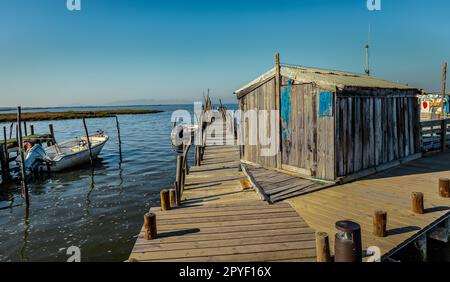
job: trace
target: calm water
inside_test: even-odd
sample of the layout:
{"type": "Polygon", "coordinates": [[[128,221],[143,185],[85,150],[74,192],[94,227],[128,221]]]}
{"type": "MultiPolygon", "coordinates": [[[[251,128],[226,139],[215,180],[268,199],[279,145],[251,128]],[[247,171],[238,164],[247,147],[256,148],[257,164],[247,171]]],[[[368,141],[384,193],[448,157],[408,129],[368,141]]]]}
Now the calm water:
{"type": "MultiPolygon", "coordinates": [[[[50,178],[30,184],[31,207],[27,217],[19,186],[14,184],[1,188],[0,207],[0,261],[67,261],[66,248],[73,245],[81,248],[82,261],[121,261],[126,260],[141,227],[144,213],[151,207],[159,205],[159,189],[172,186],[175,176],[176,154],[170,145],[171,115],[174,110],[179,109],[193,110],[193,104],[182,106],[164,106],[130,107],[137,108],[162,109],[164,113],[145,115],[132,115],[120,116],[123,157],[123,162],[119,164],[117,137],[114,119],[87,119],[88,126],[91,132],[101,129],[110,134],[110,140],[105,146],[92,174],[89,166],[69,172],[54,175],[50,178]]],[[[81,120],[67,120],[65,121],[53,121],[57,141],[61,141],[76,136],[85,135],[81,120]]],[[[48,122],[33,122],[37,133],[48,133],[48,122]]]]}

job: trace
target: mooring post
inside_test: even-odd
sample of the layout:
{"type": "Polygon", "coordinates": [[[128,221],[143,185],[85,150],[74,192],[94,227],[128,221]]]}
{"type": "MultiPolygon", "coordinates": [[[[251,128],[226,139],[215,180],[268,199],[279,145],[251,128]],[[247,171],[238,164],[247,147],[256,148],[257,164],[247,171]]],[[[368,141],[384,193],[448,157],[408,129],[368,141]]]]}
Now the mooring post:
{"type": "Polygon", "coordinates": [[[144,215],[144,239],[147,240],[152,240],[156,238],[158,236],[157,235],[156,215],[153,213],[151,213],[149,212],[144,215]]]}
{"type": "Polygon", "coordinates": [[[170,201],[169,190],[165,189],[164,189],[160,191],[160,195],[161,209],[163,211],[170,210],[171,208],[170,201]]]}
{"type": "Polygon", "coordinates": [[[82,119],[85,131],[88,147],[89,151],[90,161],[91,167],[93,167],[93,159],[91,145],[88,129],[86,123],[84,116],[83,119],[82,119]]]}
{"type": "Polygon", "coordinates": [[[412,195],[412,211],[417,214],[424,214],[424,197],[423,193],[419,192],[413,192],[412,195]]]}
{"type": "Polygon", "coordinates": [[[319,262],[331,262],[330,248],[329,243],[329,237],[327,233],[323,232],[317,232],[315,237],[316,239],[316,261],[319,262]]]}
{"type": "Polygon", "coordinates": [[[182,175],[183,157],[182,155],[178,155],[177,157],[176,170],[176,185],[177,201],[178,205],[181,201],[181,187],[182,175]]]}
{"type": "Polygon", "coordinates": [[[23,147],[22,137],[21,120],[21,109],[20,105],[17,109],[17,121],[18,129],[17,127],[18,140],[17,138],[18,143],[18,147],[20,158],[20,168],[22,179],[22,193],[25,200],[26,206],[28,208],[30,203],[29,202],[29,196],[27,182],[26,176],[25,165],[23,147]]]}
{"type": "Polygon", "coordinates": [[[55,144],[56,142],[54,131],[53,124],[49,124],[48,127],[49,125],[49,130],[51,138],[53,143],[55,144]]]}
{"type": "Polygon", "coordinates": [[[449,178],[440,178],[439,181],[439,194],[441,197],[448,198],[450,197],[450,182],[449,178]]]}
{"type": "Polygon", "coordinates": [[[120,130],[120,126],[117,114],[115,117],[116,121],[116,125],[118,137],[119,152],[119,156],[121,162],[122,160],[122,146],[120,130]]]}
{"type": "Polygon", "coordinates": [[[34,127],[34,125],[30,125],[30,134],[33,135],[35,134],[34,127]]]}
{"type": "Polygon", "coordinates": [[[27,122],[25,121],[23,122],[24,128],[24,135],[25,137],[28,136],[27,127],[27,122]]]}
{"type": "Polygon", "coordinates": [[[378,237],[384,237],[386,236],[387,216],[387,212],[382,210],[377,210],[374,212],[373,219],[373,234],[378,237]]]}
{"type": "Polygon", "coordinates": [[[418,252],[420,261],[423,262],[427,262],[427,238],[426,234],[421,234],[415,241],[415,246],[418,252]]]}

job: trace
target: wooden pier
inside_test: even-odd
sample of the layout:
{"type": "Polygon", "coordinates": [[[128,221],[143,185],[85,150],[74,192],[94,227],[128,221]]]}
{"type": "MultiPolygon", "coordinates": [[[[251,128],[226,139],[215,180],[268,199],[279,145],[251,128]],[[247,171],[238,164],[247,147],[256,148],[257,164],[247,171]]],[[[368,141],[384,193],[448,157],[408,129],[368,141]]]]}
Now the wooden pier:
{"type": "MultiPolygon", "coordinates": [[[[299,186],[292,194],[286,193],[291,198],[278,202],[262,195],[260,187],[244,190],[240,184],[247,178],[238,168],[240,162],[239,145],[215,145],[221,136],[208,139],[200,166],[191,167],[187,176],[181,206],[164,212],[159,208],[153,208],[149,211],[156,214],[157,238],[152,240],[144,239],[145,231],[143,226],[128,261],[201,261],[316,261],[316,232],[326,233],[330,239],[330,250],[333,255],[336,222],[342,220],[352,220],[361,226],[364,261],[368,258],[366,250],[373,246],[380,248],[382,261],[387,259],[413,241],[422,240],[422,249],[427,237],[447,240],[449,235],[450,199],[439,195],[438,180],[450,176],[450,153],[445,152],[435,153],[359,180],[342,185],[318,184],[311,179],[305,179],[290,173],[264,168],[250,168],[250,182],[255,186],[263,186],[262,192],[282,187],[284,181],[293,188],[299,186]],[[424,214],[413,213],[412,194],[417,192],[424,193],[424,214]],[[381,212],[387,214],[387,227],[383,238],[379,236],[384,230],[374,230],[374,217],[381,212]],[[436,236],[437,229],[446,233],[436,236]]],[[[222,127],[213,123],[209,128],[219,133],[222,127]]]]}

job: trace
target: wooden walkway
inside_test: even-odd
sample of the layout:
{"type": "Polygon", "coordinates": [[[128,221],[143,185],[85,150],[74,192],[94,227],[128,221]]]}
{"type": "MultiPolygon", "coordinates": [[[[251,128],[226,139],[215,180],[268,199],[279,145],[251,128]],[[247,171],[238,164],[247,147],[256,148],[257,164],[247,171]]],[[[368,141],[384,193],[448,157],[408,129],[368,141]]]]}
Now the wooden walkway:
{"type": "Polygon", "coordinates": [[[335,221],[350,219],[360,224],[362,229],[362,242],[365,249],[371,246],[378,246],[381,250],[384,259],[388,257],[446,218],[450,217],[450,199],[440,197],[438,193],[438,178],[443,177],[450,177],[450,153],[441,153],[436,155],[425,157],[361,180],[308,194],[288,200],[288,201],[306,221],[310,227],[317,231],[327,232],[330,236],[330,246],[334,245],[335,221]],[[387,237],[382,238],[376,237],[372,234],[372,215],[377,208],[387,211],[387,237]],[[411,212],[411,192],[424,192],[425,214],[421,215],[411,212]]]}
{"type": "MultiPolygon", "coordinates": [[[[182,206],[176,209],[164,212],[154,208],[150,210],[156,213],[157,220],[158,238],[154,240],[148,241],[143,239],[143,229],[140,233],[130,256],[129,261],[174,261],[193,262],[198,261],[205,262],[224,261],[228,262],[243,261],[315,261],[315,237],[314,232],[296,212],[291,206],[286,203],[271,205],[261,200],[254,190],[242,190],[240,180],[245,178],[244,174],[238,170],[239,160],[239,147],[234,145],[223,145],[213,146],[221,140],[214,140],[222,137],[213,134],[208,141],[201,167],[192,167],[186,178],[186,183],[182,206]]],[[[210,126],[214,129],[214,123],[210,126]]]]}

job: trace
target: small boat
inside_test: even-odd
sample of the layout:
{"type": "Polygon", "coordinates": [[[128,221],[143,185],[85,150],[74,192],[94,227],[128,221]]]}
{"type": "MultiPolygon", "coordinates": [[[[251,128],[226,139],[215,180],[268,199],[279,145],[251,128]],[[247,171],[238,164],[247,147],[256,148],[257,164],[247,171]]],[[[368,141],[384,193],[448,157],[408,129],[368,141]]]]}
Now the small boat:
{"type": "MultiPolygon", "coordinates": [[[[44,151],[41,145],[35,145],[27,154],[25,158],[25,165],[27,169],[33,169],[38,162],[43,171],[59,172],[85,163],[89,163],[90,159],[90,156],[88,144],[86,136],[78,137],[47,147],[44,151]]],[[[96,135],[88,136],[91,144],[92,158],[95,159],[99,155],[105,144],[109,139],[109,136],[99,130],[96,135]]]]}

